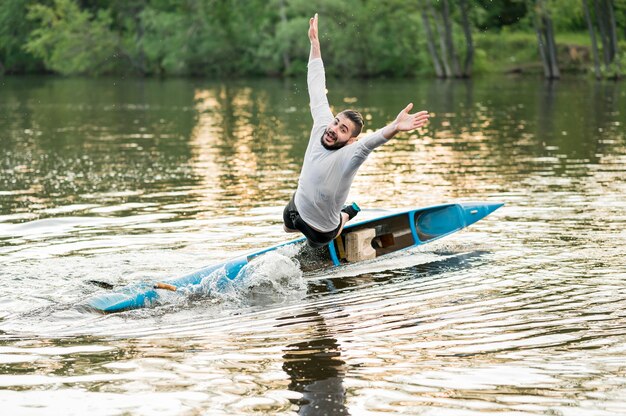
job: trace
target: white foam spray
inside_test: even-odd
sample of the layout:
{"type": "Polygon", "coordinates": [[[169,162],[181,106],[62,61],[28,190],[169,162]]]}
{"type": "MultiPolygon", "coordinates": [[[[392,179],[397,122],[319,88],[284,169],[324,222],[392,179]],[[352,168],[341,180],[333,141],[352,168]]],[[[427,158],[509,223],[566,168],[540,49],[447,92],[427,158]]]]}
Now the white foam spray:
{"type": "Polygon", "coordinates": [[[232,280],[228,278],[225,268],[220,268],[203,278],[199,284],[182,288],[179,292],[187,301],[196,298],[207,298],[214,304],[237,306],[263,305],[299,299],[306,295],[307,286],[298,261],[295,257],[300,250],[300,246],[289,245],[256,257],[246,264],[232,280]]]}

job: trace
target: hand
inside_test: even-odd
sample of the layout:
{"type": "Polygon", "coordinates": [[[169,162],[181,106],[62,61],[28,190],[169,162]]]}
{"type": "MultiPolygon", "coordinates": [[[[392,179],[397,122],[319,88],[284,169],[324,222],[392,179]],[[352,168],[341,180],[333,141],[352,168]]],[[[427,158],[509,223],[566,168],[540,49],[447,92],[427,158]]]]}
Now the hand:
{"type": "Polygon", "coordinates": [[[321,58],[321,52],[318,34],[318,15],[317,12],[311,20],[310,18],[308,35],[311,43],[311,46],[309,58],[310,61],[314,59],[321,58]]]}
{"type": "Polygon", "coordinates": [[[413,108],[413,104],[409,103],[406,108],[401,111],[392,123],[383,128],[382,135],[388,140],[395,136],[399,131],[410,131],[424,126],[428,121],[430,115],[427,111],[423,111],[413,114],[409,114],[409,111],[413,108]]]}
{"type": "Polygon", "coordinates": [[[393,123],[397,131],[410,131],[424,126],[428,122],[430,114],[426,111],[421,111],[413,114],[409,114],[409,111],[413,108],[413,104],[411,102],[407,107],[400,112],[393,123]]]}
{"type": "Polygon", "coordinates": [[[318,32],[318,15],[317,13],[313,16],[315,17],[310,18],[308,35],[311,42],[312,43],[316,42],[319,43],[318,32]]]}

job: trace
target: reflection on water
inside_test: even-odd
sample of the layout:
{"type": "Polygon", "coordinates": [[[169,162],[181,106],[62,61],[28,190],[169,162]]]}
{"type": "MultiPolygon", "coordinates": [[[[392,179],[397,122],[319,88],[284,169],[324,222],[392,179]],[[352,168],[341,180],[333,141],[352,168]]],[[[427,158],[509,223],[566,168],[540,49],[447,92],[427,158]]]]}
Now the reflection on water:
{"type": "MultiPolygon", "coordinates": [[[[119,215],[168,208],[180,217],[201,215],[208,210],[231,211],[272,205],[278,200],[287,200],[296,185],[310,125],[307,102],[299,81],[294,87],[278,81],[224,84],[193,83],[186,81],[39,80],[27,82],[11,78],[5,82],[3,98],[3,164],[1,213],[17,220],[93,211],[93,204],[115,205],[108,211],[119,215]]],[[[599,157],[610,157],[612,147],[624,134],[619,115],[624,98],[619,85],[561,81],[553,83],[504,79],[494,83],[490,80],[422,83],[381,81],[365,88],[354,81],[332,84],[330,100],[339,104],[352,91],[364,91],[354,104],[363,111],[370,131],[386,123],[405,102],[417,99],[416,106],[430,109],[436,116],[422,137],[415,134],[395,139],[392,146],[383,147],[370,158],[359,175],[354,193],[375,206],[405,207],[407,188],[410,196],[430,194],[408,202],[471,196],[487,185],[500,192],[497,176],[522,177],[536,172],[543,175],[565,173],[573,162],[579,178],[591,164],[602,163],[599,157]],[[382,194],[371,195],[370,186],[378,186],[382,194]],[[506,81],[507,89],[497,85],[506,81]]]]}
{"type": "Polygon", "coordinates": [[[229,297],[190,297],[148,309],[106,316],[88,314],[74,307],[87,297],[133,281],[177,276],[252,250],[289,240],[280,226],[282,208],[295,189],[310,127],[305,80],[262,80],[219,83],[197,80],[3,78],[0,82],[0,303],[0,401],[11,414],[154,414],[483,414],[625,415],[626,259],[626,181],[625,92],[622,85],[567,78],[551,84],[529,78],[503,78],[466,81],[328,81],[329,97],[339,111],[345,105],[362,110],[369,130],[390,121],[409,100],[435,114],[422,134],[401,135],[372,154],[357,176],[350,197],[365,208],[358,218],[370,218],[401,208],[461,200],[504,201],[506,206],[458,235],[382,259],[291,279],[276,259],[267,258],[248,287],[229,297]]]}
{"type": "Polygon", "coordinates": [[[283,357],[284,363],[282,368],[291,380],[288,387],[292,391],[302,393],[302,397],[293,401],[298,407],[298,414],[303,415],[346,415],[350,413],[346,407],[345,390],[343,383],[343,379],[345,375],[345,362],[341,360],[341,352],[337,340],[328,334],[329,331],[324,322],[324,318],[315,312],[311,312],[304,315],[294,316],[290,319],[300,320],[303,318],[311,324],[314,318],[316,326],[315,331],[317,338],[311,340],[288,345],[285,348],[283,357]]]}

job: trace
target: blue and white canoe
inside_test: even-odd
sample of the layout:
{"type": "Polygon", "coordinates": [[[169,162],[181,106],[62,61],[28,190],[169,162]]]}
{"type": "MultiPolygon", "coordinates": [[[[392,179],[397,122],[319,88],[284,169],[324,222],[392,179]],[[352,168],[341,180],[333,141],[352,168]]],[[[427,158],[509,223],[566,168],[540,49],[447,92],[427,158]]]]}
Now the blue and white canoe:
{"type": "Polygon", "coordinates": [[[458,203],[438,205],[389,214],[369,220],[347,225],[339,236],[327,246],[314,249],[303,243],[306,238],[300,238],[227,261],[209,266],[187,275],[169,280],[136,283],[94,296],[87,300],[83,306],[102,313],[109,313],[152,306],[157,302],[165,290],[174,291],[199,284],[207,277],[219,271],[223,279],[232,281],[238,278],[243,267],[254,258],[285,246],[300,244],[301,248],[296,256],[303,271],[313,271],[375,258],[393,252],[425,244],[458,231],[480,220],[502,206],[502,203],[458,203]]]}

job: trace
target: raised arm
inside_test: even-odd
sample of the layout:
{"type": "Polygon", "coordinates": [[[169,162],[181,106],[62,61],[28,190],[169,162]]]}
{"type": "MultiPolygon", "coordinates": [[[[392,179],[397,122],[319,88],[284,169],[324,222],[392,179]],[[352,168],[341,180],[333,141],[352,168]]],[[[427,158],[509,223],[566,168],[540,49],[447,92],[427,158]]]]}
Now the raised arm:
{"type": "Polygon", "coordinates": [[[308,65],[307,80],[311,111],[314,123],[328,123],[333,117],[326,94],[326,84],[324,66],[321,57],[320,46],[318,32],[318,15],[316,14],[310,21],[308,34],[311,44],[310,57],[308,65]]]}
{"type": "Polygon", "coordinates": [[[308,35],[310,40],[311,45],[310,52],[309,62],[313,60],[321,57],[321,53],[319,40],[318,33],[318,14],[316,13],[313,18],[310,18],[308,35]]]}
{"type": "Polygon", "coordinates": [[[413,107],[413,103],[410,103],[401,111],[393,122],[383,128],[382,133],[384,137],[388,140],[395,136],[398,132],[405,131],[411,131],[424,126],[428,122],[429,114],[427,111],[422,111],[412,114],[409,113],[413,107]]]}

